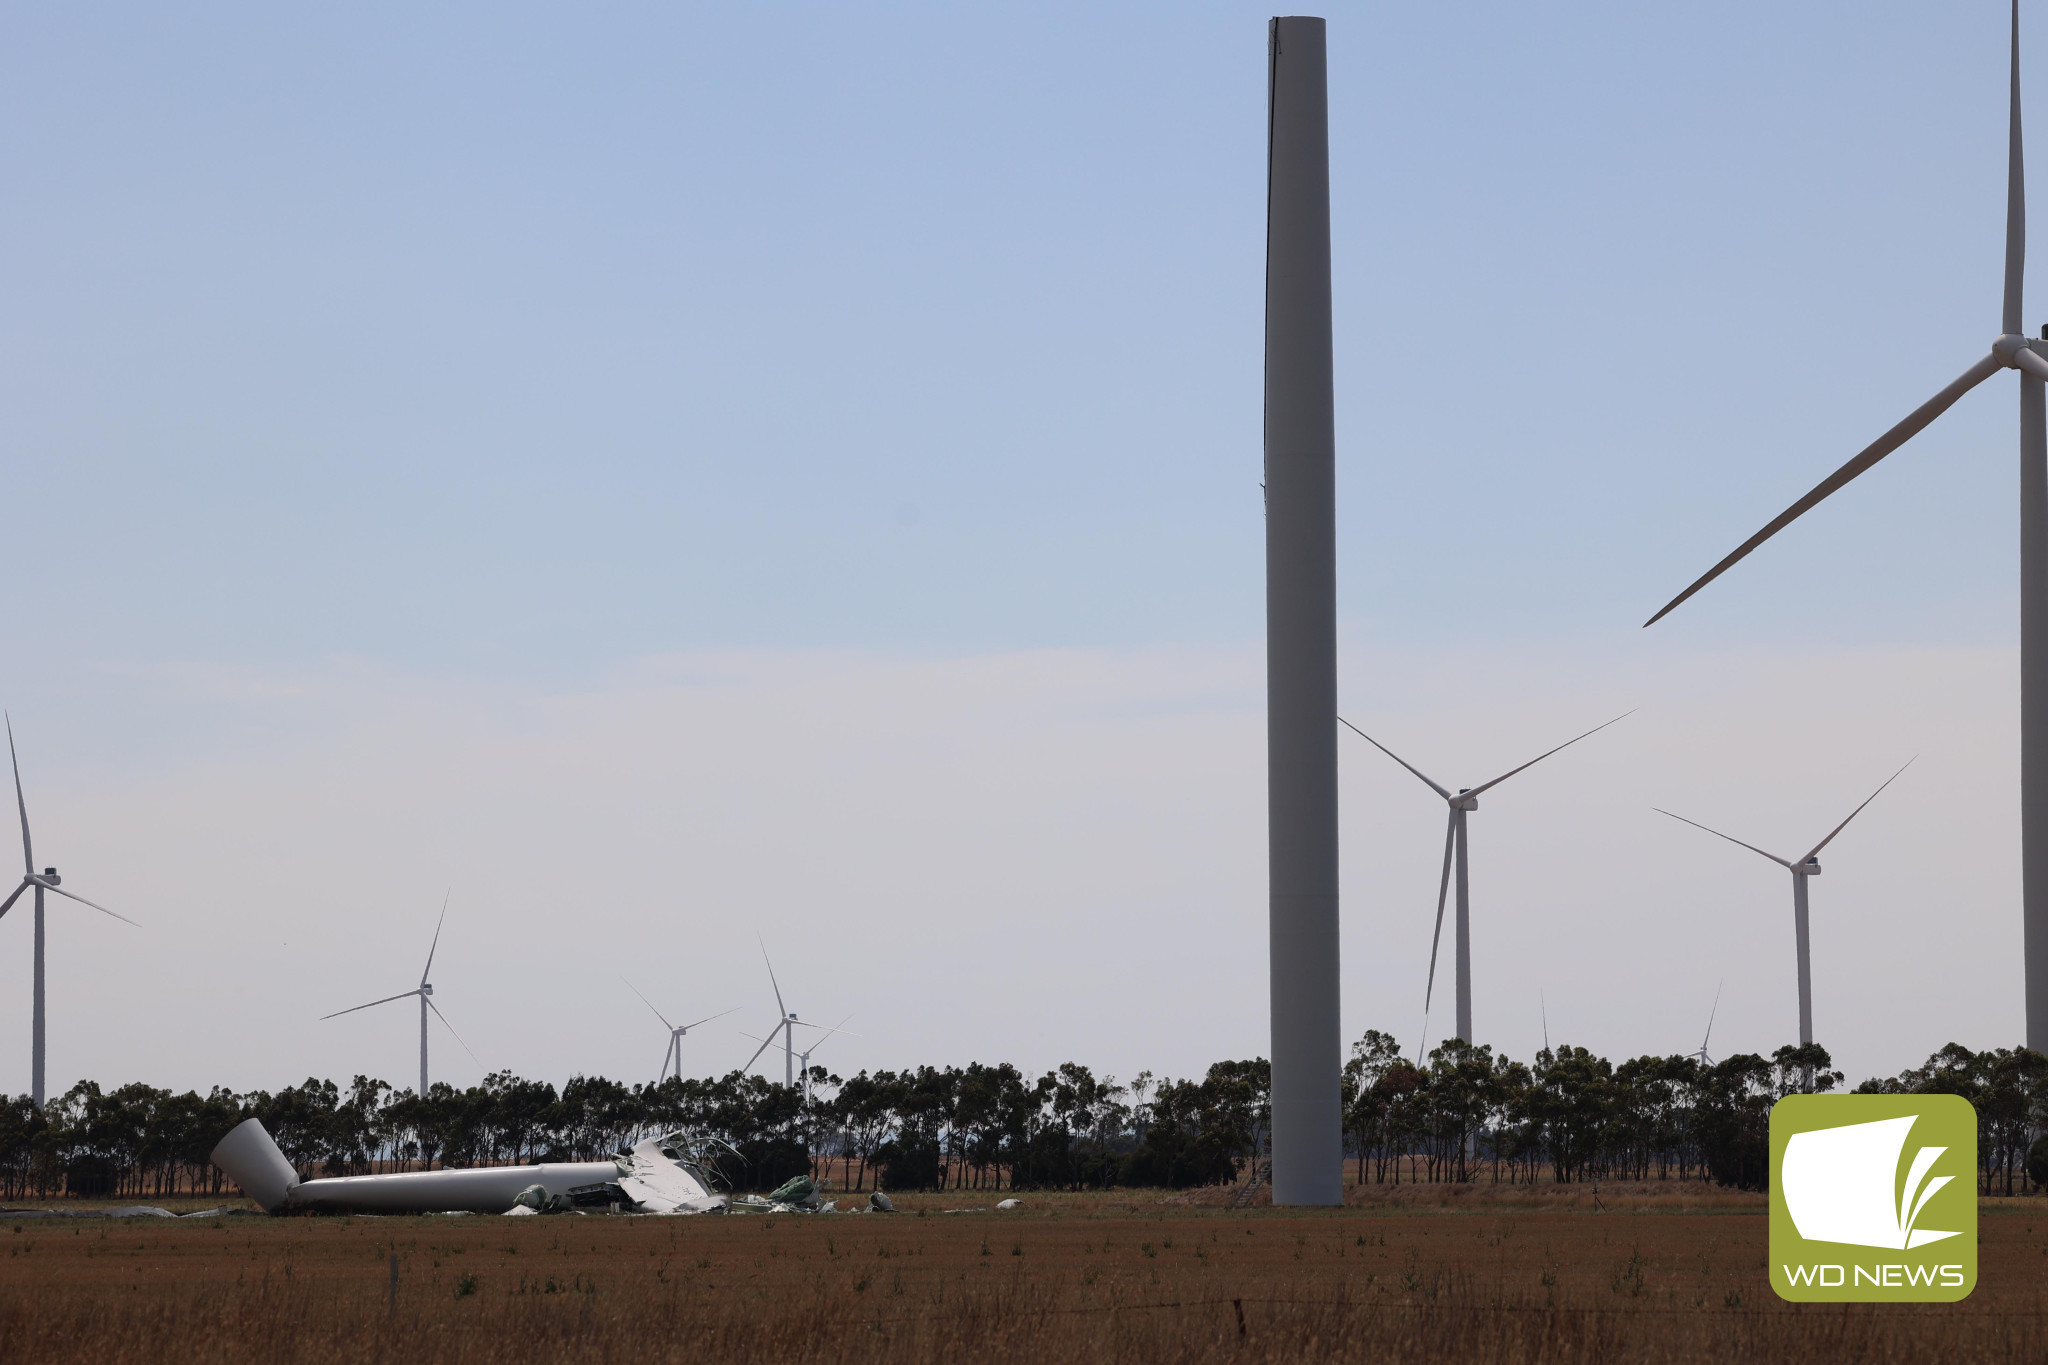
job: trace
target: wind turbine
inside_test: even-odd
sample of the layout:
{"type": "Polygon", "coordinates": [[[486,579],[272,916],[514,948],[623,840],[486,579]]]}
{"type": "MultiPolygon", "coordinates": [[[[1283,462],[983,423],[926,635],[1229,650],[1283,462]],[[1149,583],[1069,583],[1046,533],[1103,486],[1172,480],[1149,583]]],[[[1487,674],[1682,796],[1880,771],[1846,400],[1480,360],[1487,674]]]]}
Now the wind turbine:
{"type": "Polygon", "coordinates": [[[420,1001],[420,1084],[418,1094],[424,1098],[428,1090],[428,1011],[432,1011],[481,1068],[482,1063],[433,1002],[433,988],[428,980],[448,902],[448,896],[444,895],[444,903],[420,983],[416,989],[323,1016],[325,1020],[379,1005],[417,996],[420,1001]]]}
{"type": "Polygon", "coordinates": [[[1711,1067],[1714,1063],[1707,1049],[1711,1034],[1711,1030],[1718,1008],[1718,1000],[1725,982],[1717,983],[1717,990],[1701,1046],[1695,1053],[1690,1055],[1704,1066],[1711,1067]]]}
{"type": "Polygon", "coordinates": [[[2024,335],[2022,300],[2026,242],[2017,0],[2011,9],[2008,186],[2001,329],[1988,354],[1834,472],[1659,610],[1644,626],[1654,624],[1772,536],[1909,440],[1969,391],[2003,368],[2019,371],[2020,545],[2022,919],[2027,1047],[2048,1051],[2048,398],[2048,326],[2039,341],[2024,335]]]}
{"type": "Polygon", "coordinates": [[[1616,717],[1475,788],[1461,788],[1455,795],[1340,716],[1340,722],[1413,774],[1447,802],[1449,812],[1442,877],[1433,937],[1425,1011],[1433,995],[1433,982],[1447,894],[1455,861],[1456,877],[1456,923],[1455,928],[1457,1036],[1472,1044],[1470,937],[1466,823],[1468,814],[1477,809],[1477,796],[1557,752],[1626,717],[1634,711],[1616,717]]]}
{"type": "Polygon", "coordinates": [[[673,1026],[629,980],[625,982],[644,1002],[669,1031],[669,1043],[658,1079],[667,1079],[673,1062],[673,1073],[679,1080],[681,1068],[681,1041],[688,1031],[735,1011],[730,1009],[683,1026],[673,1026]]]}
{"type": "Polygon", "coordinates": [[[1799,1041],[1802,1046],[1813,1043],[1811,1000],[1809,920],[1808,915],[1808,881],[1822,872],[1817,856],[1863,809],[1911,764],[1909,760],[1804,856],[1795,860],[1788,860],[1661,808],[1652,809],[1750,850],[1788,869],[1792,877],[1797,969],[1799,1024],[1799,1041]]]}
{"type": "MultiPolygon", "coordinates": [[[[797,1074],[801,1078],[803,1091],[802,1098],[804,1104],[808,1105],[811,1085],[810,1068],[810,1058],[813,1052],[832,1035],[844,1031],[845,1018],[841,1025],[823,1030],[819,1036],[811,1041],[810,1047],[797,1054],[797,1074]]],[[[742,1036],[753,1038],[762,1043],[764,1048],[772,1039],[764,1040],[743,1032],[742,1036]]]]}
{"type": "MultiPolygon", "coordinates": [[[[782,1032],[785,1050],[786,1086],[795,1086],[795,1051],[793,1045],[793,1027],[800,1026],[816,1029],[823,1027],[801,1021],[795,1013],[787,1011],[779,991],[779,984],[776,980],[763,942],[761,946],[778,1005],[778,1019],[776,1028],[782,1032]]],[[[741,1070],[746,1072],[773,1042],[775,1029],[771,1029],[768,1038],[760,1040],[760,1046],[741,1070]]]]}
{"type": "Polygon", "coordinates": [[[35,869],[28,821],[9,715],[6,720],[22,834],[25,874],[16,891],[0,904],[0,917],[4,915],[27,889],[34,888],[32,1044],[31,1099],[37,1111],[44,1108],[46,1096],[46,1044],[45,891],[70,898],[132,925],[136,922],[63,888],[56,867],[47,867],[39,875],[35,869]]]}

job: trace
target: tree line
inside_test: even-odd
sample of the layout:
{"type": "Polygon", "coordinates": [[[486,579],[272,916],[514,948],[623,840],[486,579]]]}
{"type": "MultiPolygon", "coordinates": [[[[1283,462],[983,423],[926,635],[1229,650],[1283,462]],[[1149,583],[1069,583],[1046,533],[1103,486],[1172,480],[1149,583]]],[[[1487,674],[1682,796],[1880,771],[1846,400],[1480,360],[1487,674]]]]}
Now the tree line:
{"type": "MultiPolygon", "coordinates": [[[[360,1075],[345,1088],[318,1078],[274,1092],[174,1092],[136,1083],[109,1090],[84,1080],[39,1112],[26,1095],[0,1100],[0,1198],[118,1198],[230,1193],[208,1156],[223,1133],[248,1117],[259,1118],[304,1177],[607,1157],[650,1135],[681,1132],[703,1142],[735,1190],[770,1189],[795,1174],[812,1174],[847,1190],[1182,1188],[1243,1180],[1262,1160],[1271,1112],[1267,1061],[1216,1062],[1200,1078],[1115,1080],[1072,1062],[1034,1078],[1008,1063],[835,1075],[817,1066],[795,1087],[743,1073],[635,1084],[579,1075],[558,1087],[498,1071],[466,1090],[436,1082],[424,1096],[360,1075]]],[[[1342,1077],[1346,1160],[1358,1183],[1700,1180],[1755,1190],[1766,1184],[1769,1108],[1788,1093],[1837,1091],[1844,1079],[1817,1044],[1710,1062],[1687,1056],[1641,1056],[1616,1064],[1581,1047],[1547,1047],[1526,1063],[1453,1038],[1411,1061],[1391,1035],[1370,1030],[1353,1047],[1342,1077]]],[[[1979,1115],[1979,1185],[1984,1193],[2025,1193],[2048,1184],[2048,1057],[2022,1048],[1976,1052],[1952,1043],[1900,1076],[1864,1081],[1855,1093],[1952,1093],[1972,1101],[1979,1115]]]]}

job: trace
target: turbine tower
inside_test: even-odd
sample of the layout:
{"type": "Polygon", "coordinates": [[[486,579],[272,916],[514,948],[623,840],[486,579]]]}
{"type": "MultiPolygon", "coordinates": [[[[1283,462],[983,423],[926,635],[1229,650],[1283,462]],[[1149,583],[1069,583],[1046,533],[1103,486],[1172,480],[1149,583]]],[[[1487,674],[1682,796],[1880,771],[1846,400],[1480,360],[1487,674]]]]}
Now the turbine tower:
{"type": "Polygon", "coordinates": [[[1266,265],[1264,451],[1268,673],[1269,952],[1272,1196],[1275,1205],[1342,1204],[1341,1066],[1336,737],[1329,724],[1336,711],[1334,524],[1334,422],[1325,20],[1314,17],[1279,17],[1269,25],[1268,235],[1266,265]]]}
{"type": "Polygon", "coordinates": [[[656,1082],[667,1079],[673,1065],[673,1073],[679,1080],[681,1071],[681,1052],[682,1040],[689,1030],[735,1011],[731,1008],[683,1026],[674,1026],[661,1013],[629,980],[625,982],[650,1009],[669,1031],[668,1047],[656,1082]]]}
{"type": "Polygon", "coordinates": [[[323,1021],[383,1004],[417,996],[420,1002],[420,1084],[418,1093],[422,1098],[427,1094],[429,1082],[428,1053],[428,1013],[430,1009],[481,1068],[482,1063],[433,1002],[433,988],[428,980],[432,961],[438,946],[438,937],[444,920],[449,896],[444,895],[444,903],[419,985],[412,990],[323,1016],[323,1021]]]}
{"type": "Polygon", "coordinates": [[[2039,341],[2024,335],[2022,300],[2026,240],[2017,0],[2011,6],[2008,187],[2001,330],[1987,355],[1834,472],[1659,610],[1645,625],[1654,624],[1772,536],[1909,440],[1967,393],[2003,368],[2019,371],[2021,743],[2022,911],[2026,1046],[2048,1052],[2048,403],[2044,403],[2044,380],[2048,380],[2048,326],[2039,341]]]}
{"type": "Polygon", "coordinates": [[[1425,1011],[1433,997],[1433,983],[1446,901],[1455,865],[1456,878],[1455,969],[1456,1036],[1473,1044],[1468,860],[1467,855],[1467,816],[1477,809],[1478,796],[1544,759],[1625,718],[1634,711],[1616,717],[1475,788],[1461,788],[1455,795],[1341,716],[1339,721],[1412,774],[1447,802],[1448,818],[1444,859],[1426,991],[1425,1011]]]}
{"type": "Polygon", "coordinates": [[[0,917],[4,915],[27,889],[34,888],[32,1044],[31,1098],[36,1110],[44,1109],[46,1098],[46,1044],[45,891],[78,901],[133,926],[132,920],[60,887],[61,879],[55,867],[46,867],[39,875],[35,870],[29,826],[9,715],[6,719],[22,834],[25,874],[17,889],[0,904],[0,917]]]}
{"type": "MultiPolygon", "coordinates": [[[[1813,1043],[1810,968],[1809,902],[1808,882],[1822,872],[1817,856],[1848,824],[1911,764],[1909,760],[1804,856],[1795,860],[1788,860],[1661,808],[1655,808],[1658,812],[1745,848],[1786,868],[1792,876],[1799,1021],[1799,1041],[1802,1046],[1813,1043]]],[[[1704,1040],[1700,1055],[1705,1056],[1704,1040]]]]}

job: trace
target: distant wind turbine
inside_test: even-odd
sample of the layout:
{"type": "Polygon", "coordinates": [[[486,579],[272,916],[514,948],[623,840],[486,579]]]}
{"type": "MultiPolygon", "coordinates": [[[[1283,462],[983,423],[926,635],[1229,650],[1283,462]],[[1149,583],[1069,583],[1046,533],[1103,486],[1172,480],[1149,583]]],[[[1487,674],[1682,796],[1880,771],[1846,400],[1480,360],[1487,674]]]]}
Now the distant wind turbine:
{"type": "Polygon", "coordinates": [[[11,727],[11,715],[6,720],[22,834],[25,874],[18,888],[0,904],[0,917],[4,915],[27,889],[34,887],[32,1049],[31,1097],[36,1110],[44,1109],[46,1097],[46,1042],[45,895],[46,890],[87,905],[124,922],[134,925],[127,917],[60,887],[61,879],[55,867],[46,867],[39,875],[35,870],[28,818],[11,727]]]}
{"type": "Polygon", "coordinates": [[[483,1065],[432,1000],[433,988],[428,980],[447,908],[448,896],[444,894],[444,903],[420,983],[416,989],[323,1016],[325,1020],[379,1005],[417,996],[420,1001],[420,1082],[418,1094],[423,1097],[427,1094],[429,1083],[428,1054],[428,1010],[446,1026],[450,1033],[479,1066],[483,1065]]]}
{"type": "Polygon", "coordinates": [[[1822,872],[1817,856],[1844,828],[1910,765],[1910,759],[1804,856],[1795,860],[1783,858],[1662,808],[1653,808],[1658,812],[1745,848],[1786,868],[1792,875],[1795,930],[1800,1045],[1814,1042],[1812,1025],[1808,904],[1808,880],[1822,872]]]}
{"type": "MultiPolygon", "coordinates": [[[[2007,204],[2001,330],[1986,355],[1822,481],[1662,607],[1644,625],[1653,625],[1781,530],[1914,437],[1971,390],[2004,368],[2019,371],[2020,533],[2020,716],[2022,912],[2022,950],[2026,1047],[2048,1052],[2048,386],[2048,326],[2039,340],[2025,335],[2023,296],[2026,231],[2019,50],[2019,6],[2011,5],[2007,204]]],[[[1857,365],[1853,350],[1828,345],[1816,353],[1857,365]]]]}
{"type": "Polygon", "coordinates": [[[665,1079],[670,1075],[672,1064],[674,1074],[679,1080],[681,1072],[681,1053],[682,1039],[689,1030],[731,1013],[735,1010],[729,1009],[682,1026],[674,1026],[661,1013],[629,980],[625,982],[650,1009],[669,1031],[668,1048],[657,1080],[665,1079]]]}
{"type": "MultiPolygon", "coordinates": [[[[811,1040],[810,1047],[797,1054],[797,1074],[801,1078],[803,1103],[808,1104],[811,1090],[810,1059],[814,1051],[832,1035],[844,1032],[845,1018],[840,1025],[823,1030],[818,1037],[811,1040]]],[[[766,1046],[772,1039],[765,1040],[742,1031],[742,1036],[752,1038],[766,1046]]],[[[846,1018],[851,1019],[850,1013],[846,1018]]]]}
{"type": "Polygon", "coordinates": [[[1616,717],[1475,788],[1461,788],[1455,795],[1341,716],[1338,720],[1423,782],[1448,803],[1449,816],[1425,1003],[1426,1013],[1433,994],[1433,982],[1446,900],[1455,861],[1456,877],[1456,918],[1455,931],[1457,1036],[1469,1044],[1474,1042],[1472,1020],[1469,903],[1466,820],[1469,813],[1477,809],[1477,796],[1548,757],[1626,717],[1634,711],[1616,717]]]}
{"type": "Polygon", "coordinates": [[[793,1028],[800,1026],[819,1030],[822,1026],[801,1021],[796,1014],[787,1010],[779,991],[778,985],[763,942],[761,948],[778,1006],[778,1021],[767,1039],[760,1040],[760,1046],[741,1070],[749,1070],[762,1053],[773,1043],[775,1030],[781,1030],[785,1052],[786,1086],[794,1086],[796,1053],[793,1044],[793,1028]]]}
{"type": "Polygon", "coordinates": [[[1704,1065],[1710,1067],[1714,1065],[1713,1060],[1707,1050],[1713,1024],[1718,1008],[1718,1000],[1725,982],[1717,983],[1717,990],[1701,1046],[1692,1056],[1704,1065]]]}

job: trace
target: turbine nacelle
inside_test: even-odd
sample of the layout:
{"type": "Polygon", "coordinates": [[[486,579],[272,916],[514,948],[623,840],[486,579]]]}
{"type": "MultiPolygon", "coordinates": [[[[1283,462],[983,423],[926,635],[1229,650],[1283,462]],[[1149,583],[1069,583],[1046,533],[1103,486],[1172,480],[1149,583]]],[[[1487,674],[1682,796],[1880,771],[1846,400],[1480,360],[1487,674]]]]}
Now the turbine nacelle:
{"type": "Polygon", "coordinates": [[[1449,804],[1451,809],[1470,812],[1478,810],[1478,801],[1476,797],[1468,796],[1463,794],[1471,789],[1460,789],[1460,794],[1456,797],[1450,799],[1449,804]]]}
{"type": "Polygon", "coordinates": [[[431,997],[434,993],[432,985],[423,982],[417,992],[424,997],[431,997]]]}
{"type": "Polygon", "coordinates": [[[1804,862],[1793,867],[1794,875],[1810,877],[1820,875],[1822,870],[1817,858],[1811,857],[1804,862]]]}
{"type": "Polygon", "coordinates": [[[2005,368],[2021,368],[2024,363],[2019,358],[2021,353],[2030,351],[2036,354],[2048,354],[2048,324],[2042,327],[2043,338],[2031,338],[2023,334],[2005,334],[1998,337],[1992,345],[1991,352],[2005,368]]]}
{"type": "Polygon", "coordinates": [[[44,884],[52,888],[61,884],[61,878],[54,867],[46,867],[40,879],[44,884]]]}

